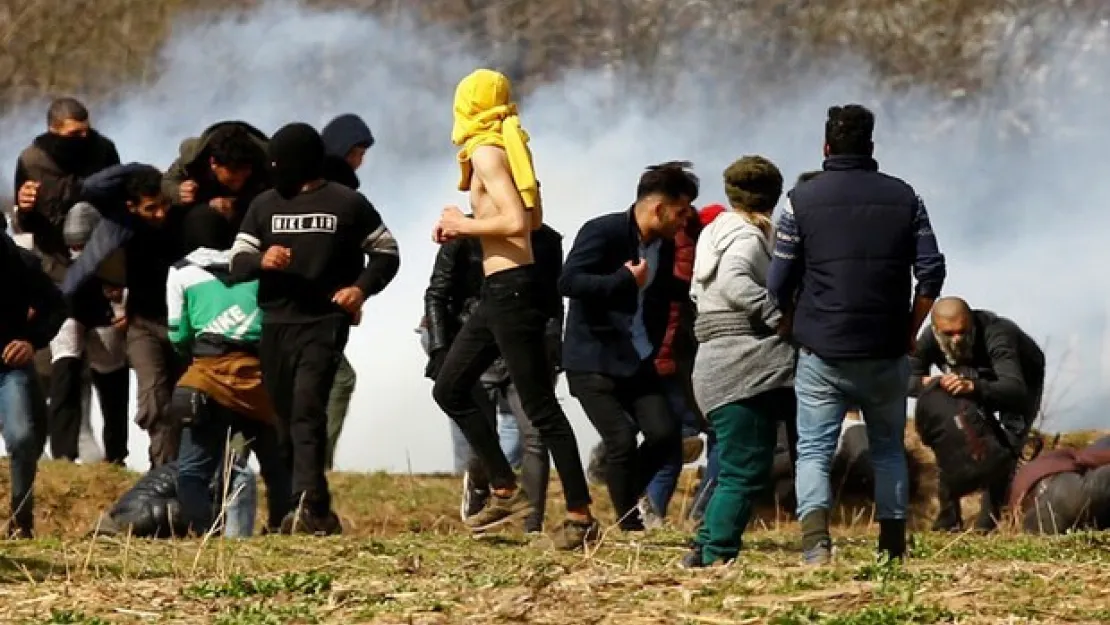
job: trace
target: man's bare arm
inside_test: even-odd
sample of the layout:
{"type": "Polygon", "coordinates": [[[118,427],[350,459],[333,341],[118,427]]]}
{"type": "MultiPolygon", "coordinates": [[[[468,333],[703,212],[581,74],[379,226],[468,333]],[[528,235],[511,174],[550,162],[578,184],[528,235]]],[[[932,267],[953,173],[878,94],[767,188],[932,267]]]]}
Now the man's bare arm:
{"type": "Polygon", "coordinates": [[[503,150],[490,146],[482,146],[475,151],[471,158],[474,173],[480,180],[498,209],[494,216],[467,219],[461,228],[463,236],[499,236],[506,237],[527,235],[533,224],[529,222],[523,201],[510,172],[508,160],[503,150]]]}

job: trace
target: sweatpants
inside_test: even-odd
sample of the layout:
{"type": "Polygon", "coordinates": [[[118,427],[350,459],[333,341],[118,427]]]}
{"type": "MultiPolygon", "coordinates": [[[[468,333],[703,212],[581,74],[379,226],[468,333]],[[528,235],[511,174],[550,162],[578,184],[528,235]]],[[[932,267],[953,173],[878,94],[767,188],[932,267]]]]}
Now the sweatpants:
{"type": "Polygon", "coordinates": [[[295,506],[302,505],[306,513],[323,518],[332,510],[326,475],[328,444],[328,401],[349,334],[350,322],[338,317],[330,317],[310,323],[263,323],[260,350],[263,381],[277,411],[277,438],[280,456],[292,472],[292,492],[295,506]]]}
{"type": "Polygon", "coordinates": [[[756,498],[771,486],[771,473],[778,436],[778,423],[795,411],[795,397],[792,389],[784,388],[769,391],[748,399],[727,404],[709,412],[708,417],[716,435],[720,467],[719,480],[706,509],[696,541],[702,548],[702,564],[712,564],[719,561],[727,562],[736,558],[741,547],[741,537],[752,516],[756,498]]]}

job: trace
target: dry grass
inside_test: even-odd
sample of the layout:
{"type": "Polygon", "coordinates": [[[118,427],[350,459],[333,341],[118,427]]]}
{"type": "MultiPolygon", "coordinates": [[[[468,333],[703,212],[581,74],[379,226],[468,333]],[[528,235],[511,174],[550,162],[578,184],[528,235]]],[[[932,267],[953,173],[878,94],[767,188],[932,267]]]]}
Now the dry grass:
{"type": "MultiPolygon", "coordinates": [[[[36,624],[176,623],[234,625],[337,623],[681,623],[714,625],[727,623],[828,624],[974,623],[1033,622],[1097,623],[1110,619],[1110,574],[1107,568],[1107,538],[1094,533],[1045,538],[1018,535],[1009,530],[990,538],[916,533],[911,562],[898,568],[875,564],[870,510],[845,507],[838,514],[836,566],[818,570],[800,568],[796,526],[781,512],[764,509],[748,537],[740,565],[694,572],[677,569],[689,528],[672,527],[635,538],[610,529],[598,549],[587,554],[556,554],[543,539],[533,541],[515,532],[475,539],[462,532],[456,516],[457,479],[446,476],[334,474],[331,481],[347,532],[341,537],[322,539],[269,537],[246,540],[198,540],[83,539],[99,512],[134,481],[136,474],[109,467],[43,462],[36,507],[41,538],[28,542],[6,542],[0,550],[0,622],[36,624]]],[[[684,475],[672,514],[686,507],[695,476],[684,475]]],[[[551,509],[558,510],[558,484],[554,484],[551,509]]],[[[601,505],[599,515],[612,521],[612,510],[601,505]]],[[[0,497],[6,497],[7,484],[0,480],[0,497]]]]}

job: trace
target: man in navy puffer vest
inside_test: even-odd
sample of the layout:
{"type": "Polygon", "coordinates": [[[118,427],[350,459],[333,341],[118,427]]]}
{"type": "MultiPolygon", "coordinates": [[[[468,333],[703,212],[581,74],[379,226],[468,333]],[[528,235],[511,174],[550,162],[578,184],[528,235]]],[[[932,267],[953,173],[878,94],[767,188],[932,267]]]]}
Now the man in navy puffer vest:
{"type": "Polygon", "coordinates": [[[779,225],[767,287],[786,316],[800,348],[795,384],[798,406],[797,513],[802,525],[805,562],[822,565],[831,559],[831,542],[828,521],[831,503],[829,472],[845,413],[850,406],[860,406],[865,419],[876,477],[875,496],[880,529],[879,550],[893,559],[904,556],[908,480],[903,440],[907,410],[908,358],[919,330],[942,286],[947,273],[923,201],[909,184],[879,172],[873,153],[874,115],[864,106],[830,107],[826,123],[823,172],[797,185],[789,194],[779,225]]]}

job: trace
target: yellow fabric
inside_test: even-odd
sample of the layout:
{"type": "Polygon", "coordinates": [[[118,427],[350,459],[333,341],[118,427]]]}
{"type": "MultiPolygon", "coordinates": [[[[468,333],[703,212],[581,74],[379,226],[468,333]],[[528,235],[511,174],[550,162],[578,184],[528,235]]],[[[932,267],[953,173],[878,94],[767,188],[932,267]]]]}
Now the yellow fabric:
{"type": "Polygon", "coordinates": [[[495,146],[505,149],[512,175],[526,207],[537,208],[539,201],[539,185],[536,179],[531,153],[528,146],[529,136],[521,126],[516,104],[512,102],[510,81],[501,73],[486,69],[478,69],[462,79],[457,87],[454,102],[454,123],[452,133],[452,143],[462,147],[457,156],[462,171],[458,190],[469,191],[473,170],[470,160],[473,153],[479,146],[495,146]]]}

